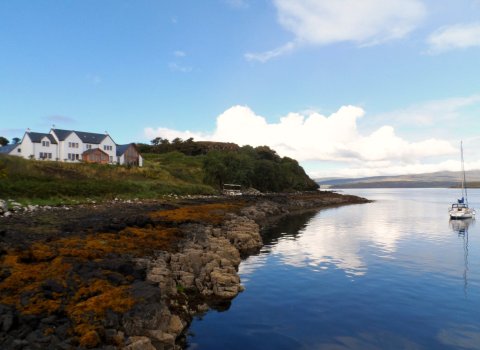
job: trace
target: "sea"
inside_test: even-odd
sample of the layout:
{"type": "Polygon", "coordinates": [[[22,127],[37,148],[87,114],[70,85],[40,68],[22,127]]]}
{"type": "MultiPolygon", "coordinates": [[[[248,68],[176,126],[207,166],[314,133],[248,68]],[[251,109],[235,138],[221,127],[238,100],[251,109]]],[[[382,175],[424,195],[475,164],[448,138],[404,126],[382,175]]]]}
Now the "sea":
{"type": "MultiPolygon", "coordinates": [[[[376,349],[480,349],[480,223],[473,220],[449,221],[448,208],[460,195],[456,189],[355,189],[342,192],[372,199],[373,203],[344,206],[288,217],[263,232],[264,246],[259,254],[249,257],[240,264],[239,271],[245,291],[229,303],[194,319],[187,338],[188,349],[376,349]]],[[[471,189],[469,193],[470,206],[478,208],[480,222],[480,190],[471,189]]]]}

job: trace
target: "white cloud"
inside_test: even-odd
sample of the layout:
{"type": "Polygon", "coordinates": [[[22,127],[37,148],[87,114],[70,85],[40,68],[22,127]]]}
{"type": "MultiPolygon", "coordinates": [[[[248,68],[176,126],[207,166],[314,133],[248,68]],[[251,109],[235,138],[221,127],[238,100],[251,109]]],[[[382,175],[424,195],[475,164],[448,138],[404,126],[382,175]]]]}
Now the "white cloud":
{"type": "Polygon", "coordinates": [[[247,53],[243,56],[245,57],[247,61],[258,61],[262,63],[264,63],[275,57],[280,56],[289,52],[293,51],[294,48],[295,50],[296,44],[293,42],[289,42],[282,46],[272,50],[260,53],[247,53]]]}
{"type": "Polygon", "coordinates": [[[273,148],[282,156],[288,156],[301,161],[323,161],[346,162],[353,168],[347,170],[354,174],[363,171],[380,172],[385,169],[393,167],[402,168],[416,166],[427,158],[456,154],[455,148],[447,141],[432,138],[416,142],[410,142],[397,136],[393,127],[389,126],[381,126],[371,133],[364,135],[357,130],[357,121],[364,116],[365,112],[362,108],[351,106],[344,106],[328,117],[315,112],[305,115],[297,113],[290,113],[283,117],[276,123],[270,123],[263,117],[258,115],[247,106],[233,106],[217,117],[216,129],[210,134],[204,134],[187,131],[180,131],[164,128],[145,128],[145,134],[151,139],[158,136],[170,139],[177,137],[184,139],[191,137],[197,140],[208,140],[230,142],[234,142],[240,145],[250,145],[254,146],[267,145],[273,148]]]}
{"type": "Polygon", "coordinates": [[[475,23],[465,24],[460,24],[444,27],[439,29],[429,36],[427,41],[429,46],[429,53],[437,54],[456,49],[463,49],[480,46],[480,22],[475,23]]]}
{"type": "Polygon", "coordinates": [[[177,50],[173,52],[174,56],[179,57],[185,57],[186,55],[186,53],[185,52],[180,50],[177,50]]]}
{"type": "MultiPolygon", "coordinates": [[[[378,162],[352,162],[352,166],[337,170],[310,171],[309,175],[314,178],[320,178],[341,177],[352,178],[376,176],[402,175],[407,174],[412,174],[431,173],[441,171],[458,171],[462,168],[459,160],[447,160],[436,163],[424,163],[417,161],[412,164],[399,163],[394,161],[378,162]]],[[[476,170],[480,169],[480,161],[471,161],[465,163],[465,170],[476,170]]]]}
{"type": "Polygon", "coordinates": [[[241,9],[245,9],[249,7],[249,3],[245,0],[224,0],[225,3],[234,8],[241,9]]]}
{"type": "MultiPolygon", "coordinates": [[[[379,44],[390,40],[402,38],[416,28],[425,16],[426,10],[421,0],[312,0],[273,0],[278,12],[278,20],[282,27],[294,34],[295,46],[306,45],[325,45],[340,42],[353,42],[360,46],[365,46],[379,44]]],[[[264,56],[269,58],[262,61],[263,62],[291,50],[284,50],[285,44],[279,48],[262,53],[252,54],[246,57],[264,56]]]]}
{"type": "Polygon", "coordinates": [[[415,123],[418,126],[430,126],[441,123],[443,124],[452,122],[457,123],[462,114],[461,109],[471,106],[480,105],[480,94],[464,97],[457,97],[440,100],[435,100],[416,105],[406,108],[380,115],[377,119],[387,120],[398,123],[407,124],[415,123]]]}
{"type": "Polygon", "coordinates": [[[175,62],[170,62],[168,66],[171,71],[175,72],[188,73],[192,71],[193,69],[192,67],[188,66],[184,66],[179,64],[175,62]]]}

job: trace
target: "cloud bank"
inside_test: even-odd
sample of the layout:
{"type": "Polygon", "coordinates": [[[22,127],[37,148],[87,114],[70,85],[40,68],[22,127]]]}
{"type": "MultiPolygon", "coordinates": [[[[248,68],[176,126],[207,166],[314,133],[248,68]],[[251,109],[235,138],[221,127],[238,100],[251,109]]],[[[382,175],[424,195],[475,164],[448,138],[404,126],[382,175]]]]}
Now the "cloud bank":
{"type": "Polygon", "coordinates": [[[325,45],[340,42],[353,42],[360,46],[376,45],[390,40],[402,38],[416,28],[426,15],[425,5],[419,0],[366,0],[362,1],[356,0],[273,0],[278,12],[278,22],[286,30],[294,34],[294,40],[278,48],[261,53],[247,53],[244,57],[248,60],[266,61],[290,51],[295,47],[303,45],[325,45]]]}
{"type": "Polygon", "coordinates": [[[480,46],[480,22],[475,23],[454,25],[441,28],[430,35],[427,41],[429,46],[429,53],[433,54],[437,54],[456,49],[463,49],[480,46]]]}
{"type": "Polygon", "coordinates": [[[282,156],[287,156],[302,161],[325,161],[349,163],[362,169],[370,169],[374,172],[380,171],[386,167],[400,167],[413,166],[422,160],[432,157],[449,155],[457,151],[448,141],[431,138],[416,142],[410,142],[399,137],[392,126],[385,125],[380,127],[368,134],[363,134],[358,130],[357,123],[366,113],[362,108],[354,106],[343,106],[337,111],[329,116],[325,116],[315,112],[311,112],[306,115],[298,113],[290,113],[283,117],[277,123],[269,123],[263,116],[257,115],[250,107],[237,105],[230,108],[217,117],[216,127],[213,133],[207,134],[188,131],[179,131],[166,128],[147,128],[143,131],[150,140],[158,136],[170,139],[178,137],[185,139],[191,137],[197,140],[206,140],[230,142],[234,142],[240,145],[248,145],[256,146],[267,145],[274,149],[282,156]]]}

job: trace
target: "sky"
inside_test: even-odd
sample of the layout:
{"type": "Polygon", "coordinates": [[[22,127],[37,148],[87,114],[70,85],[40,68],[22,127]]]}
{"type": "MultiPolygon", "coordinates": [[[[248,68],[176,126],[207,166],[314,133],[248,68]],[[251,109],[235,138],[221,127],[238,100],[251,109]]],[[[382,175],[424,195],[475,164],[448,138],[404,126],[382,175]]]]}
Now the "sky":
{"type": "Polygon", "coordinates": [[[21,138],[27,128],[45,133],[54,125],[58,128],[102,133],[107,131],[117,143],[148,142],[156,137],[235,142],[241,145],[269,145],[281,155],[297,159],[311,177],[353,177],[404,174],[460,169],[459,145],[463,139],[466,169],[480,169],[480,0],[130,0],[44,0],[0,0],[0,136],[21,138]]]}

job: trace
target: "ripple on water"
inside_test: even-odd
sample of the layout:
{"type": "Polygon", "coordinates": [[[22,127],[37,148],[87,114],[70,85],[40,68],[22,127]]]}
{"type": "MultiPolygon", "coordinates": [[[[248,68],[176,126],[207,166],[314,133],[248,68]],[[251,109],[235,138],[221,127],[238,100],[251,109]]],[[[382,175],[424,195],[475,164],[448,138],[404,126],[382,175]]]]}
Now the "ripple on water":
{"type": "MultiPolygon", "coordinates": [[[[191,328],[195,335],[188,338],[190,348],[203,349],[473,349],[480,349],[480,234],[479,225],[471,222],[466,229],[459,224],[449,222],[446,209],[455,192],[449,190],[371,190],[354,192],[377,201],[369,204],[349,206],[322,211],[315,215],[296,218],[265,233],[266,243],[260,254],[246,259],[240,266],[239,272],[247,290],[234,299],[229,310],[221,313],[211,311],[201,320],[194,321],[191,328]]],[[[480,190],[472,190],[470,194],[472,203],[480,203],[480,190]]]]}

